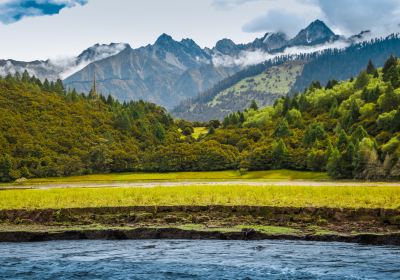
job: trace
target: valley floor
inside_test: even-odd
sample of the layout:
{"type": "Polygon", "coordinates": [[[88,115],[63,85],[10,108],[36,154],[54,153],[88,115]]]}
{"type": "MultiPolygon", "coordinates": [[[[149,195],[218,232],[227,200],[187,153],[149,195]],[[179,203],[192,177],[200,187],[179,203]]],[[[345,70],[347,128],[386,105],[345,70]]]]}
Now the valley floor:
{"type": "Polygon", "coordinates": [[[348,186],[400,186],[400,182],[372,182],[349,180],[332,180],[326,173],[320,172],[311,172],[284,170],[254,171],[241,173],[240,171],[230,171],[190,172],[154,173],[123,173],[99,174],[65,177],[43,178],[37,178],[25,180],[4,184],[0,184],[0,190],[19,189],[41,189],[64,188],[92,188],[115,187],[137,187],[150,188],[154,187],[199,186],[232,186],[236,185],[247,186],[312,186],[316,187],[331,186],[341,187],[348,186]]]}
{"type": "Polygon", "coordinates": [[[282,171],[249,172],[244,174],[234,171],[216,172],[149,174],[117,174],[95,175],[65,178],[34,179],[18,184],[3,185],[0,194],[0,241],[34,241],[68,239],[138,239],[142,238],[205,239],[294,239],[353,242],[400,245],[400,183],[377,183],[330,181],[324,173],[282,171]]]}

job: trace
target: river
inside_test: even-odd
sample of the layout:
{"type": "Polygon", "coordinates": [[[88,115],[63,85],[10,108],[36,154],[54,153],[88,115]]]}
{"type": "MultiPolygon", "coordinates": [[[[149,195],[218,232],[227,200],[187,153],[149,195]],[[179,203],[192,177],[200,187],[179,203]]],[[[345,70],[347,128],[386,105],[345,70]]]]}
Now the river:
{"type": "Polygon", "coordinates": [[[379,247],[340,243],[329,243],[294,241],[204,241],[168,240],[130,240],[128,241],[62,241],[38,243],[0,243],[0,279],[208,279],[330,279],[400,279],[400,247],[379,247]]]}

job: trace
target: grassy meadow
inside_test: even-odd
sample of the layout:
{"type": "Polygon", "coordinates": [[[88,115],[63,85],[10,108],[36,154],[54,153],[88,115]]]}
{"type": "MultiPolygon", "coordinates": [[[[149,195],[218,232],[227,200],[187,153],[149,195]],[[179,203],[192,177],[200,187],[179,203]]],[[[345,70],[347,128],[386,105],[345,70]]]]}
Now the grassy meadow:
{"type": "Polygon", "coordinates": [[[162,173],[123,173],[101,174],[78,176],[69,177],[41,178],[30,179],[20,184],[24,185],[54,183],[78,183],[93,182],[137,182],[160,181],[201,181],[215,181],[238,180],[320,180],[329,180],[329,176],[325,173],[319,172],[305,172],[285,170],[272,170],[268,171],[256,171],[243,173],[243,174],[238,171],[222,171],[200,172],[184,172],[162,173]]]}
{"type": "Polygon", "coordinates": [[[321,207],[344,208],[375,208],[396,209],[400,208],[400,187],[368,187],[364,186],[346,187],[311,187],[289,186],[285,187],[279,186],[252,187],[248,186],[194,186],[176,187],[130,188],[89,188],[30,190],[10,190],[0,191],[0,209],[28,209],[106,207],[131,206],[163,206],[186,205],[190,206],[197,205],[231,205],[293,207],[321,207]]]}

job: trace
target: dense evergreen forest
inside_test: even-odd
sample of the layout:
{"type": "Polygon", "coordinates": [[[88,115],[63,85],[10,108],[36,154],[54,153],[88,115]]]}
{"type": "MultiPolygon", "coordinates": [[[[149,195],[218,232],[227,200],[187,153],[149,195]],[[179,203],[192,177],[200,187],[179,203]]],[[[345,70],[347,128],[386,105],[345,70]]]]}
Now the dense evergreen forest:
{"type": "Polygon", "coordinates": [[[319,82],[315,82],[301,94],[277,100],[274,106],[260,109],[254,103],[251,109],[229,115],[223,122],[224,129],[214,131],[208,138],[233,145],[241,152],[239,168],[254,170],[282,168],[304,170],[327,171],[334,178],[350,178],[376,180],[400,178],[400,107],[400,62],[392,55],[386,62],[383,69],[376,69],[372,62],[368,62],[368,67],[355,78],[345,82],[329,81],[324,88],[319,82]]]}
{"type": "Polygon", "coordinates": [[[394,34],[382,39],[374,39],[368,42],[364,42],[349,46],[349,47],[343,50],[331,49],[326,50],[316,56],[305,65],[302,75],[300,75],[292,89],[292,93],[302,91],[314,81],[318,81],[323,84],[326,84],[330,79],[334,78],[338,80],[345,80],[357,75],[371,59],[375,65],[382,66],[387,58],[392,54],[393,55],[400,56],[400,39],[399,34],[394,34]]]}
{"type": "Polygon", "coordinates": [[[60,81],[53,83],[41,81],[25,73],[0,78],[0,177],[2,181],[10,181],[21,178],[60,176],[94,173],[135,171],[194,171],[239,169],[243,172],[250,170],[286,169],[300,170],[327,171],[334,178],[351,178],[377,180],[386,179],[400,179],[400,62],[392,55],[381,69],[376,69],[372,62],[355,78],[344,82],[330,81],[324,86],[316,81],[302,93],[279,99],[271,107],[259,108],[255,102],[246,111],[229,114],[223,122],[213,121],[203,124],[172,119],[163,108],[142,101],[125,103],[118,102],[110,96],[106,98],[93,91],[87,96],[71,91],[66,91],[60,81]],[[194,126],[208,126],[208,133],[196,139],[192,137],[194,126]]]}

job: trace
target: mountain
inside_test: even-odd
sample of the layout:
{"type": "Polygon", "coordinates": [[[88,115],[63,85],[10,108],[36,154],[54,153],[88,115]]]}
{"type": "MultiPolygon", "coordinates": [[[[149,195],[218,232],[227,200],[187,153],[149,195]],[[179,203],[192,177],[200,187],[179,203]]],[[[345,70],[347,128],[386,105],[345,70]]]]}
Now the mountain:
{"type": "Polygon", "coordinates": [[[258,47],[258,43],[259,45],[262,41],[262,47],[267,51],[273,51],[281,49],[288,45],[288,39],[286,34],[281,32],[277,32],[279,33],[267,33],[261,40],[261,42],[257,40],[253,41],[253,46],[258,47]]]}
{"type": "Polygon", "coordinates": [[[305,63],[301,61],[289,61],[284,63],[269,67],[260,74],[247,78],[243,79],[231,86],[217,93],[206,101],[200,97],[192,101],[191,100],[176,107],[172,112],[176,116],[183,119],[197,121],[208,121],[211,119],[218,119],[222,120],[225,116],[233,112],[241,111],[249,107],[252,102],[256,99],[258,106],[262,107],[272,105],[276,99],[286,96],[293,86],[297,78],[301,73],[305,63]]]}
{"type": "Polygon", "coordinates": [[[363,31],[362,31],[358,34],[354,35],[348,38],[351,43],[358,43],[363,41],[367,41],[368,39],[372,39],[372,32],[369,30],[365,30],[363,31]]]}
{"type": "MultiPolygon", "coordinates": [[[[206,136],[202,137],[202,141],[212,140],[236,147],[240,152],[238,169],[243,168],[250,170],[286,169],[317,171],[327,171],[330,176],[336,179],[395,180],[400,179],[400,143],[399,139],[400,123],[400,62],[398,58],[391,56],[387,60],[379,63],[386,65],[381,69],[364,65],[362,72],[354,74],[356,78],[341,82],[331,83],[329,87],[321,87],[316,84],[307,85],[307,90],[294,96],[289,96],[276,101],[273,106],[258,108],[254,106],[244,111],[231,113],[222,120],[222,128],[211,130],[206,136]]],[[[378,48],[380,43],[361,48],[366,51],[370,48],[378,48]]],[[[395,43],[389,38],[385,44],[395,43]]],[[[344,60],[343,67],[347,67],[348,60],[344,60]]],[[[174,156],[170,154],[168,160],[173,161],[174,156]]],[[[353,51],[348,51],[344,58],[353,51]]]]}
{"type": "Polygon", "coordinates": [[[324,44],[329,42],[333,42],[341,38],[333,32],[323,21],[317,20],[312,22],[309,26],[299,32],[294,38],[289,41],[288,46],[314,46],[320,44],[324,44]]]}
{"type": "Polygon", "coordinates": [[[103,59],[116,54],[129,47],[129,44],[119,43],[112,43],[108,45],[104,44],[97,44],[85,50],[79,56],[52,60],[39,60],[28,62],[18,61],[10,59],[6,60],[0,60],[0,75],[5,76],[8,74],[13,74],[17,72],[21,73],[26,70],[31,75],[43,80],[47,79],[54,81],[68,76],[79,70],[92,62],[103,59]]]}
{"type": "Polygon", "coordinates": [[[377,66],[383,66],[384,63],[390,55],[400,56],[400,34],[394,34],[382,39],[374,39],[368,42],[363,42],[349,46],[349,47],[343,50],[326,50],[311,60],[305,65],[302,73],[298,78],[293,86],[291,93],[305,90],[313,81],[318,81],[324,85],[330,80],[334,79],[339,80],[346,80],[357,75],[362,69],[364,69],[370,59],[377,66]]]}
{"type": "Polygon", "coordinates": [[[43,79],[55,80],[61,77],[67,88],[76,88],[77,92],[89,93],[95,75],[98,88],[102,94],[106,95],[110,94],[122,101],[137,100],[141,99],[157,103],[169,109],[175,107],[182,101],[212,89],[214,85],[254,65],[292,53],[297,53],[306,48],[300,48],[307,45],[306,52],[334,48],[339,42],[343,47],[363,39],[364,33],[348,39],[334,34],[324,22],[317,19],[291,39],[285,34],[281,32],[269,32],[251,42],[243,44],[238,44],[227,38],[218,41],[213,48],[202,48],[189,38],[177,41],[167,34],[163,34],[152,44],[135,49],[126,44],[95,45],[82,52],[79,56],[67,59],[27,62],[21,62],[10,60],[0,61],[0,75],[5,75],[26,70],[31,74],[43,79]]]}
{"type": "Polygon", "coordinates": [[[274,59],[238,72],[234,75],[220,82],[210,89],[200,94],[196,97],[182,102],[172,110],[172,114],[176,117],[194,121],[207,121],[211,119],[222,119],[227,115],[238,110],[242,111],[249,107],[253,100],[257,102],[259,106],[263,106],[272,104],[281,97],[303,91],[314,81],[318,81],[323,85],[327,84],[329,80],[345,80],[354,76],[366,67],[370,58],[376,66],[382,66],[385,60],[392,54],[400,56],[400,35],[392,35],[382,39],[374,39],[370,41],[350,45],[343,49],[328,49],[309,54],[281,57],[274,59]]]}
{"type": "Polygon", "coordinates": [[[81,92],[88,92],[92,84],[92,79],[95,74],[99,89],[104,95],[111,94],[120,100],[136,100],[141,99],[157,103],[171,109],[184,100],[195,96],[209,89],[218,82],[251,65],[259,63],[273,56],[277,56],[286,48],[292,45],[301,46],[311,44],[301,40],[304,32],[311,34],[312,44],[332,42],[338,37],[321,21],[316,21],[296,36],[293,40],[289,40],[286,34],[280,32],[274,33],[269,32],[262,37],[246,44],[238,44],[227,38],[218,41],[212,49],[199,47],[192,39],[185,39],[177,41],[167,34],[163,34],[156,40],[154,44],[136,49],[129,48],[114,56],[92,63],[64,80],[65,85],[81,92]]]}
{"type": "Polygon", "coordinates": [[[92,63],[64,80],[66,87],[75,88],[81,92],[88,92],[92,84],[93,76],[96,75],[98,90],[104,94],[112,94],[117,98],[124,101],[141,99],[157,103],[170,108],[176,105],[180,101],[210,87],[215,83],[235,72],[235,68],[215,67],[212,63],[210,54],[198,46],[193,40],[187,39],[176,41],[170,36],[163,33],[154,44],[136,49],[127,48],[116,55],[92,63]]]}
{"type": "Polygon", "coordinates": [[[103,59],[114,55],[122,51],[127,48],[130,48],[130,45],[126,43],[112,43],[108,45],[106,44],[96,44],[83,51],[76,59],[76,64],[78,65],[82,63],[89,62],[91,62],[103,59]]]}

